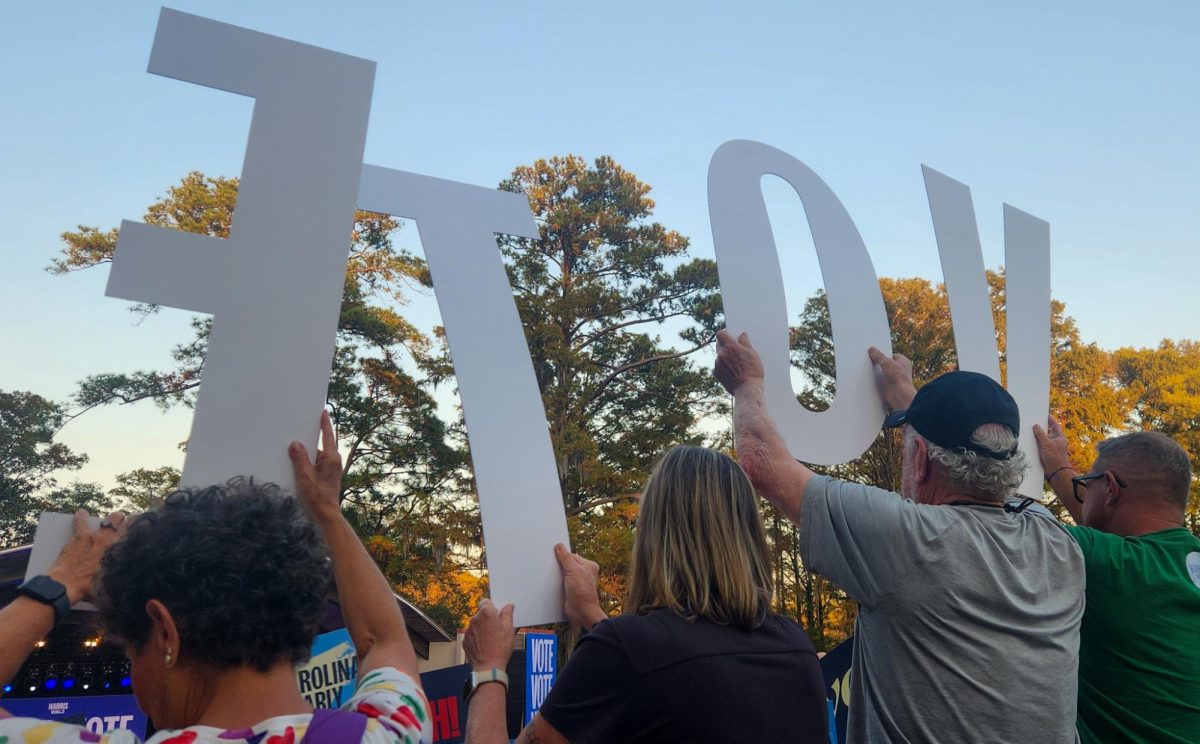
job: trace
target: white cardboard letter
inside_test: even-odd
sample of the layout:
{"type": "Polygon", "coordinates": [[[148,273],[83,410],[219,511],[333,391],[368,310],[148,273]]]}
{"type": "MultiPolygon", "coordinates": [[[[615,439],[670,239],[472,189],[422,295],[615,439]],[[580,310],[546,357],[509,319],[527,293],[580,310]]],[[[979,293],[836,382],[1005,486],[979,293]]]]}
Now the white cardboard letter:
{"type": "Polygon", "coordinates": [[[754,141],[735,140],[720,146],[711,160],[708,178],[709,209],[727,325],[735,333],[748,332],[762,358],[766,372],[765,402],[793,456],[806,462],[833,466],[859,457],[877,437],[885,414],[867,352],[869,345],[891,354],[890,332],[876,273],[857,228],[836,195],[811,169],[785,152],[754,141]],[[832,326],[836,369],[836,395],[827,412],[813,412],[797,402],[790,380],[788,316],[778,255],[761,187],[761,178],[770,173],[785,179],[796,191],[804,205],[825,284],[832,326]]]}
{"type": "Polygon", "coordinates": [[[1019,406],[1021,423],[1019,444],[1030,465],[1020,489],[1021,495],[1040,499],[1043,495],[1043,473],[1032,428],[1034,423],[1045,425],[1048,416],[1051,366],[1051,296],[1049,223],[1005,204],[1004,211],[1006,278],[1006,333],[1007,387],[1019,406]]]}
{"type": "Polygon", "coordinates": [[[492,596],[498,604],[514,603],[516,626],[553,622],[562,618],[562,579],[552,548],[557,542],[569,543],[562,497],[544,409],[515,301],[495,239],[496,232],[535,239],[540,236],[524,195],[364,164],[358,202],[361,209],[415,219],[424,246],[459,385],[479,497],[492,596]]]}
{"type": "MultiPolygon", "coordinates": [[[[1020,488],[1021,495],[1041,499],[1043,474],[1032,432],[1033,424],[1046,422],[1050,389],[1050,308],[1049,224],[1005,204],[1006,327],[1007,388],[1019,406],[1021,423],[1018,442],[1030,466],[1020,488]]],[[[951,311],[959,368],[985,374],[1000,382],[999,358],[989,292],[969,187],[923,165],[922,168],[951,311]]]]}
{"type": "Polygon", "coordinates": [[[225,241],[123,221],[106,293],[111,296],[210,313],[214,316],[182,481],[186,485],[210,485],[240,474],[291,487],[294,480],[285,447],[295,438],[315,449],[319,410],[325,402],[368,120],[375,66],[372,62],[163,8],[148,68],[150,72],[256,98],[230,239],[225,241]]]}
{"type": "MultiPolygon", "coordinates": [[[[35,576],[47,574],[64,547],[74,534],[74,515],[48,512],[41,512],[34,540],[26,567],[25,580],[29,580],[35,576]]],[[[95,606],[88,602],[80,602],[73,605],[73,609],[84,610],[96,610],[95,606]]],[[[93,516],[89,518],[89,525],[92,530],[100,529],[101,517],[93,516]]]]}
{"type": "Polygon", "coordinates": [[[923,165],[922,169],[950,308],[956,351],[960,369],[984,374],[1001,383],[999,360],[989,291],[970,189],[966,185],[923,165]]]}

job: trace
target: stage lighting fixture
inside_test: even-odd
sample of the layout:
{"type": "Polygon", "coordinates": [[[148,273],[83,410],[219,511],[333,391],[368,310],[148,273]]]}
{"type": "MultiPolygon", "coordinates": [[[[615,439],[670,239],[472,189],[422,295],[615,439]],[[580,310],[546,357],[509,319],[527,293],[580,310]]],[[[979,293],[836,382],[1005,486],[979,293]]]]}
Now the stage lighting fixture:
{"type": "Polygon", "coordinates": [[[13,688],[11,684],[6,684],[3,689],[4,693],[9,693],[11,692],[13,688]]]}
{"type": "Polygon", "coordinates": [[[57,677],[60,689],[64,690],[64,694],[70,694],[76,685],[74,663],[68,662],[58,669],[57,677]]]}
{"type": "Polygon", "coordinates": [[[43,687],[47,690],[53,690],[57,688],[59,683],[58,673],[55,667],[53,665],[48,668],[42,683],[43,687]]]}

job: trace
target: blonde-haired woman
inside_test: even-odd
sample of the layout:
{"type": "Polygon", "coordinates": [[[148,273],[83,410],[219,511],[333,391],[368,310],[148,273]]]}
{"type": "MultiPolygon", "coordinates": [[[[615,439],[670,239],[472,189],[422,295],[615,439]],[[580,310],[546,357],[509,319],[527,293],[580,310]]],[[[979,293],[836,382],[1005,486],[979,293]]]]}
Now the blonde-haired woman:
{"type": "MultiPolygon", "coordinates": [[[[601,610],[596,587],[598,564],[555,547],[563,571],[566,619],[584,634],[542,707],[516,742],[827,742],[827,712],[822,675],[810,640],[798,625],[769,611],[773,581],[768,549],[753,488],[744,472],[729,456],[700,447],[678,447],[667,453],[652,472],[641,498],[625,614],[611,619],[601,610]]],[[[473,619],[463,642],[475,675],[467,728],[468,744],[507,741],[504,718],[506,685],[490,682],[495,668],[503,671],[512,652],[512,606],[498,610],[486,599],[473,619]]]]}

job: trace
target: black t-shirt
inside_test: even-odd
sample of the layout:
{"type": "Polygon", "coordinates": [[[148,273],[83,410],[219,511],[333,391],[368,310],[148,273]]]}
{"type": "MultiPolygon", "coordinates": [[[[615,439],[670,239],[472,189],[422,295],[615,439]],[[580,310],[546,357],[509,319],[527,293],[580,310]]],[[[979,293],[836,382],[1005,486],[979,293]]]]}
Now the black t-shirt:
{"type": "Polygon", "coordinates": [[[827,707],[822,674],[811,642],[800,626],[779,616],[768,616],[760,627],[752,631],[714,625],[703,620],[689,622],[668,610],[656,610],[644,615],[625,615],[602,621],[581,639],[540,710],[540,715],[573,744],[596,742],[679,742],[828,743],[827,707]]]}

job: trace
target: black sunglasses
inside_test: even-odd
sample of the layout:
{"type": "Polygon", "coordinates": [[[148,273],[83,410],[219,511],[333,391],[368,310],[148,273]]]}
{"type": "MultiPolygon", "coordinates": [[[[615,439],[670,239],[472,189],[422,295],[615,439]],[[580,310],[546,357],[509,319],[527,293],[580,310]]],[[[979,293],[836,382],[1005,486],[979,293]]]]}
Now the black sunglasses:
{"type": "Polygon", "coordinates": [[[1111,473],[1118,486],[1124,488],[1128,485],[1116,474],[1111,471],[1104,471],[1098,474],[1082,475],[1078,475],[1071,478],[1073,495],[1077,502],[1083,503],[1083,499],[1080,494],[1080,486],[1083,486],[1085,490],[1091,481],[1102,478],[1111,473]]]}

